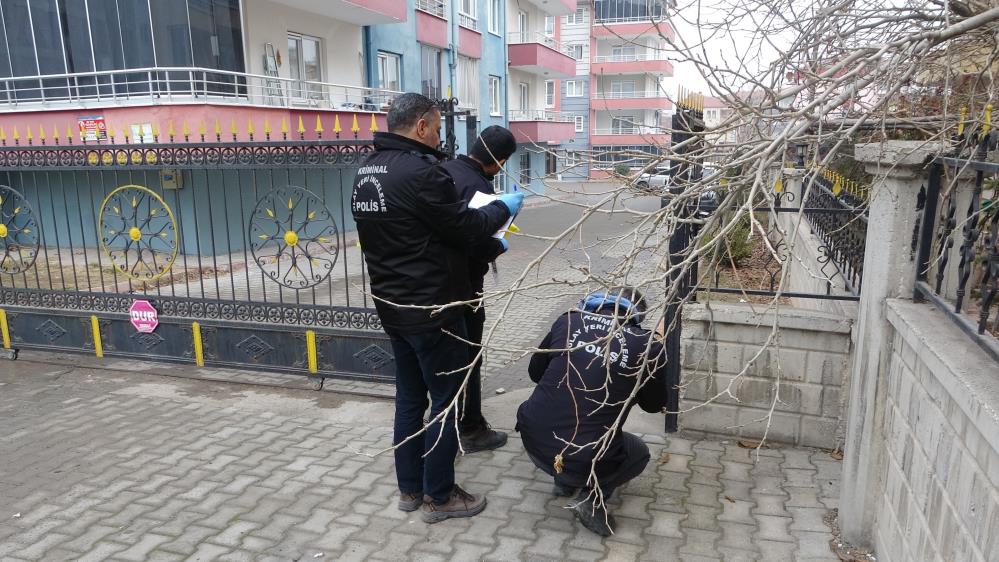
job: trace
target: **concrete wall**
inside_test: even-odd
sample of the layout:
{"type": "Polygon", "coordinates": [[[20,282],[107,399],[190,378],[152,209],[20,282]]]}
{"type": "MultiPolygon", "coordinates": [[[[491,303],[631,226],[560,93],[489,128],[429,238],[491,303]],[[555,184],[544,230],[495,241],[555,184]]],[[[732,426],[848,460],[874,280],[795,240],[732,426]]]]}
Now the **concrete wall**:
{"type": "Polygon", "coordinates": [[[846,317],[807,309],[781,308],[779,314],[756,312],[748,305],[721,303],[695,304],[684,306],[682,355],[684,389],[681,409],[689,409],[729,389],[732,396],[718,397],[713,403],[679,414],[681,428],[759,439],[766,429],[765,418],[778,392],[776,406],[767,436],[770,441],[828,448],[840,446],[845,428],[844,396],[849,374],[852,321],[846,317]],[[779,321],[779,339],[756,357],[773,330],[775,316],[779,321]]]}
{"type": "Polygon", "coordinates": [[[942,313],[929,305],[891,299],[887,301],[887,319],[894,331],[887,382],[887,400],[883,422],[886,456],[881,469],[874,536],[877,558],[883,561],[999,561],[999,380],[999,367],[942,313]]]}

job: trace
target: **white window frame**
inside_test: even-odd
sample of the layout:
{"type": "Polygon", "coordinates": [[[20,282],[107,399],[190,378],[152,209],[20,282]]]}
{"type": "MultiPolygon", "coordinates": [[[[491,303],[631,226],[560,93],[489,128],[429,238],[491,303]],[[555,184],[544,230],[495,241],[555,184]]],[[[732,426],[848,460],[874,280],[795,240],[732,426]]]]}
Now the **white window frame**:
{"type": "Polygon", "coordinates": [[[488,13],[489,11],[488,31],[493,34],[500,35],[500,23],[502,11],[501,0],[488,0],[489,4],[488,13]]]}
{"type": "Polygon", "coordinates": [[[503,111],[502,102],[502,79],[497,76],[490,75],[488,78],[490,101],[489,111],[491,116],[501,116],[503,111]]]}
{"type": "Polygon", "coordinates": [[[570,44],[566,46],[566,48],[570,57],[577,61],[581,61],[584,57],[584,45],[580,43],[575,44],[570,44]],[[577,54],[577,49],[578,51],[578,57],[577,54]]]}
{"type": "Polygon", "coordinates": [[[530,84],[527,82],[519,82],[518,87],[518,96],[520,108],[519,109],[525,112],[531,110],[531,97],[530,84]]]}
{"type": "Polygon", "coordinates": [[[400,91],[402,90],[402,56],[398,54],[383,51],[379,51],[377,55],[378,75],[378,88],[385,89],[400,91]],[[389,67],[385,65],[390,65],[395,67],[396,78],[398,83],[394,89],[387,84],[384,76],[385,70],[389,67]]]}
{"type": "Polygon", "coordinates": [[[457,79],[458,85],[457,94],[460,108],[478,110],[480,97],[479,92],[479,59],[459,55],[457,67],[457,79]]]}
{"type": "Polygon", "coordinates": [[[579,133],[581,132],[585,132],[585,117],[582,115],[574,115],[574,124],[575,132],[579,133]]]}
{"type": "Polygon", "coordinates": [[[555,80],[545,80],[545,104],[546,108],[555,107],[556,91],[555,80]]]}
{"type": "Polygon", "coordinates": [[[612,134],[636,134],[638,131],[638,121],[634,115],[621,115],[619,116],[612,116],[611,121],[611,130],[612,134]]]}
{"type": "Polygon", "coordinates": [[[474,30],[478,30],[477,13],[477,8],[478,0],[455,0],[459,2],[459,25],[474,30]]]}
{"type": "Polygon", "coordinates": [[[421,83],[420,92],[423,93],[423,88],[425,64],[426,57],[428,53],[436,56],[436,68],[437,72],[436,81],[438,92],[429,94],[430,97],[443,97],[445,89],[445,85],[443,81],[443,51],[439,48],[428,45],[420,44],[421,61],[420,82],[421,83]]]}
{"type": "Polygon", "coordinates": [[[566,16],[566,23],[572,25],[582,24],[585,23],[585,15],[586,11],[585,8],[577,8],[576,11],[566,16]]]}
{"type": "Polygon", "coordinates": [[[544,19],[544,27],[545,25],[544,34],[548,37],[553,37],[555,32],[555,16],[546,16],[544,19]]]}
{"type": "MultiPolygon", "coordinates": [[[[292,97],[297,100],[315,99],[319,99],[323,96],[322,87],[318,89],[314,86],[310,88],[304,84],[309,81],[305,76],[304,45],[307,40],[317,44],[318,67],[320,75],[318,79],[312,82],[323,82],[325,75],[325,66],[324,43],[322,38],[291,31],[286,32],[288,41],[297,41],[298,60],[299,66],[297,70],[299,74],[297,81],[298,85],[293,90],[292,97]]],[[[290,72],[291,58],[289,55],[289,74],[290,72]]]]}
{"type": "Polygon", "coordinates": [[[579,80],[567,80],[566,83],[566,97],[584,97],[584,90],[583,81],[579,80]]]}

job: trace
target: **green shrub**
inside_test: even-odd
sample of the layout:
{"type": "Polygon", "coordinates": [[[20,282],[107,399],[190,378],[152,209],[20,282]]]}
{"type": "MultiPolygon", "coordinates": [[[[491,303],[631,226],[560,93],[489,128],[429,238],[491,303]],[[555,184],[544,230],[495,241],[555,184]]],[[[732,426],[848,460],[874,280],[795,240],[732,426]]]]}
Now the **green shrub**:
{"type": "Polygon", "coordinates": [[[627,164],[619,163],[614,165],[613,171],[620,176],[628,176],[630,173],[630,168],[627,164]]]}
{"type": "MultiPolygon", "coordinates": [[[[721,267],[730,267],[733,263],[738,266],[751,256],[753,251],[753,243],[749,238],[751,227],[749,216],[743,215],[732,230],[721,240],[715,241],[709,257],[721,267]]],[[[722,226],[718,226],[709,236],[704,237],[705,244],[713,240],[721,230],[722,226]]]]}

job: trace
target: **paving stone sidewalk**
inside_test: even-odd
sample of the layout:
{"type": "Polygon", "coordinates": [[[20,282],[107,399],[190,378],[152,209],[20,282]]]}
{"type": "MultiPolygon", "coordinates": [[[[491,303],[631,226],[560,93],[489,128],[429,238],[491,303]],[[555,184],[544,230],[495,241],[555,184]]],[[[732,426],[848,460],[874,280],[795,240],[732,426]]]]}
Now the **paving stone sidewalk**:
{"type": "Polygon", "coordinates": [[[645,436],[654,457],[644,474],[624,487],[614,499],[617,534],[605,540],[582,528],[565,508],[566,499],[550,496],[551,481],[531,465],[516,434],[501,451],[462,457],[457,464],[458,481],[490,498],[486,511],[478,517],[430,525],[395,508],[395,482],[391,456],[360,456],[388,445],[391,428],[355,408],[390,415],[392,404],[384,400],[328,405],[330,393],[291,389],[274,389],[133,374],[114,375],[82,368],[39,365],[20,361],[0,363],[0,560],[687,560],[837,560],[830,549],[831,532],[823,521],[838,496],[839,463],[822,451],[779,447],[763,449],[758,458],[733,442],[691,436],[645,436]]]}

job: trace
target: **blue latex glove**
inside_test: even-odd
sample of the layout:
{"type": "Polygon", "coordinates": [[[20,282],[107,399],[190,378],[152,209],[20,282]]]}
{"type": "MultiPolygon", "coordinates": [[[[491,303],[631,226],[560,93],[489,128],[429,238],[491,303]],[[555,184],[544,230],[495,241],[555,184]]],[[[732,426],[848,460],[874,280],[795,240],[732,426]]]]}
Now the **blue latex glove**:
{"type": "Polygon", "coordinates": [[[509,242],[504,238],[499,238],[500,242],[502,246],[503,250],[504,253],[509,250],[509,242]]]}
{"type": "Polygon", "coordinates": [[[512,216],[516,216],[522,207],[524,198],[524,194],[520,191],[512,193],[507,193],[499,196],[498,199],[505,204],[512,216]]]}

